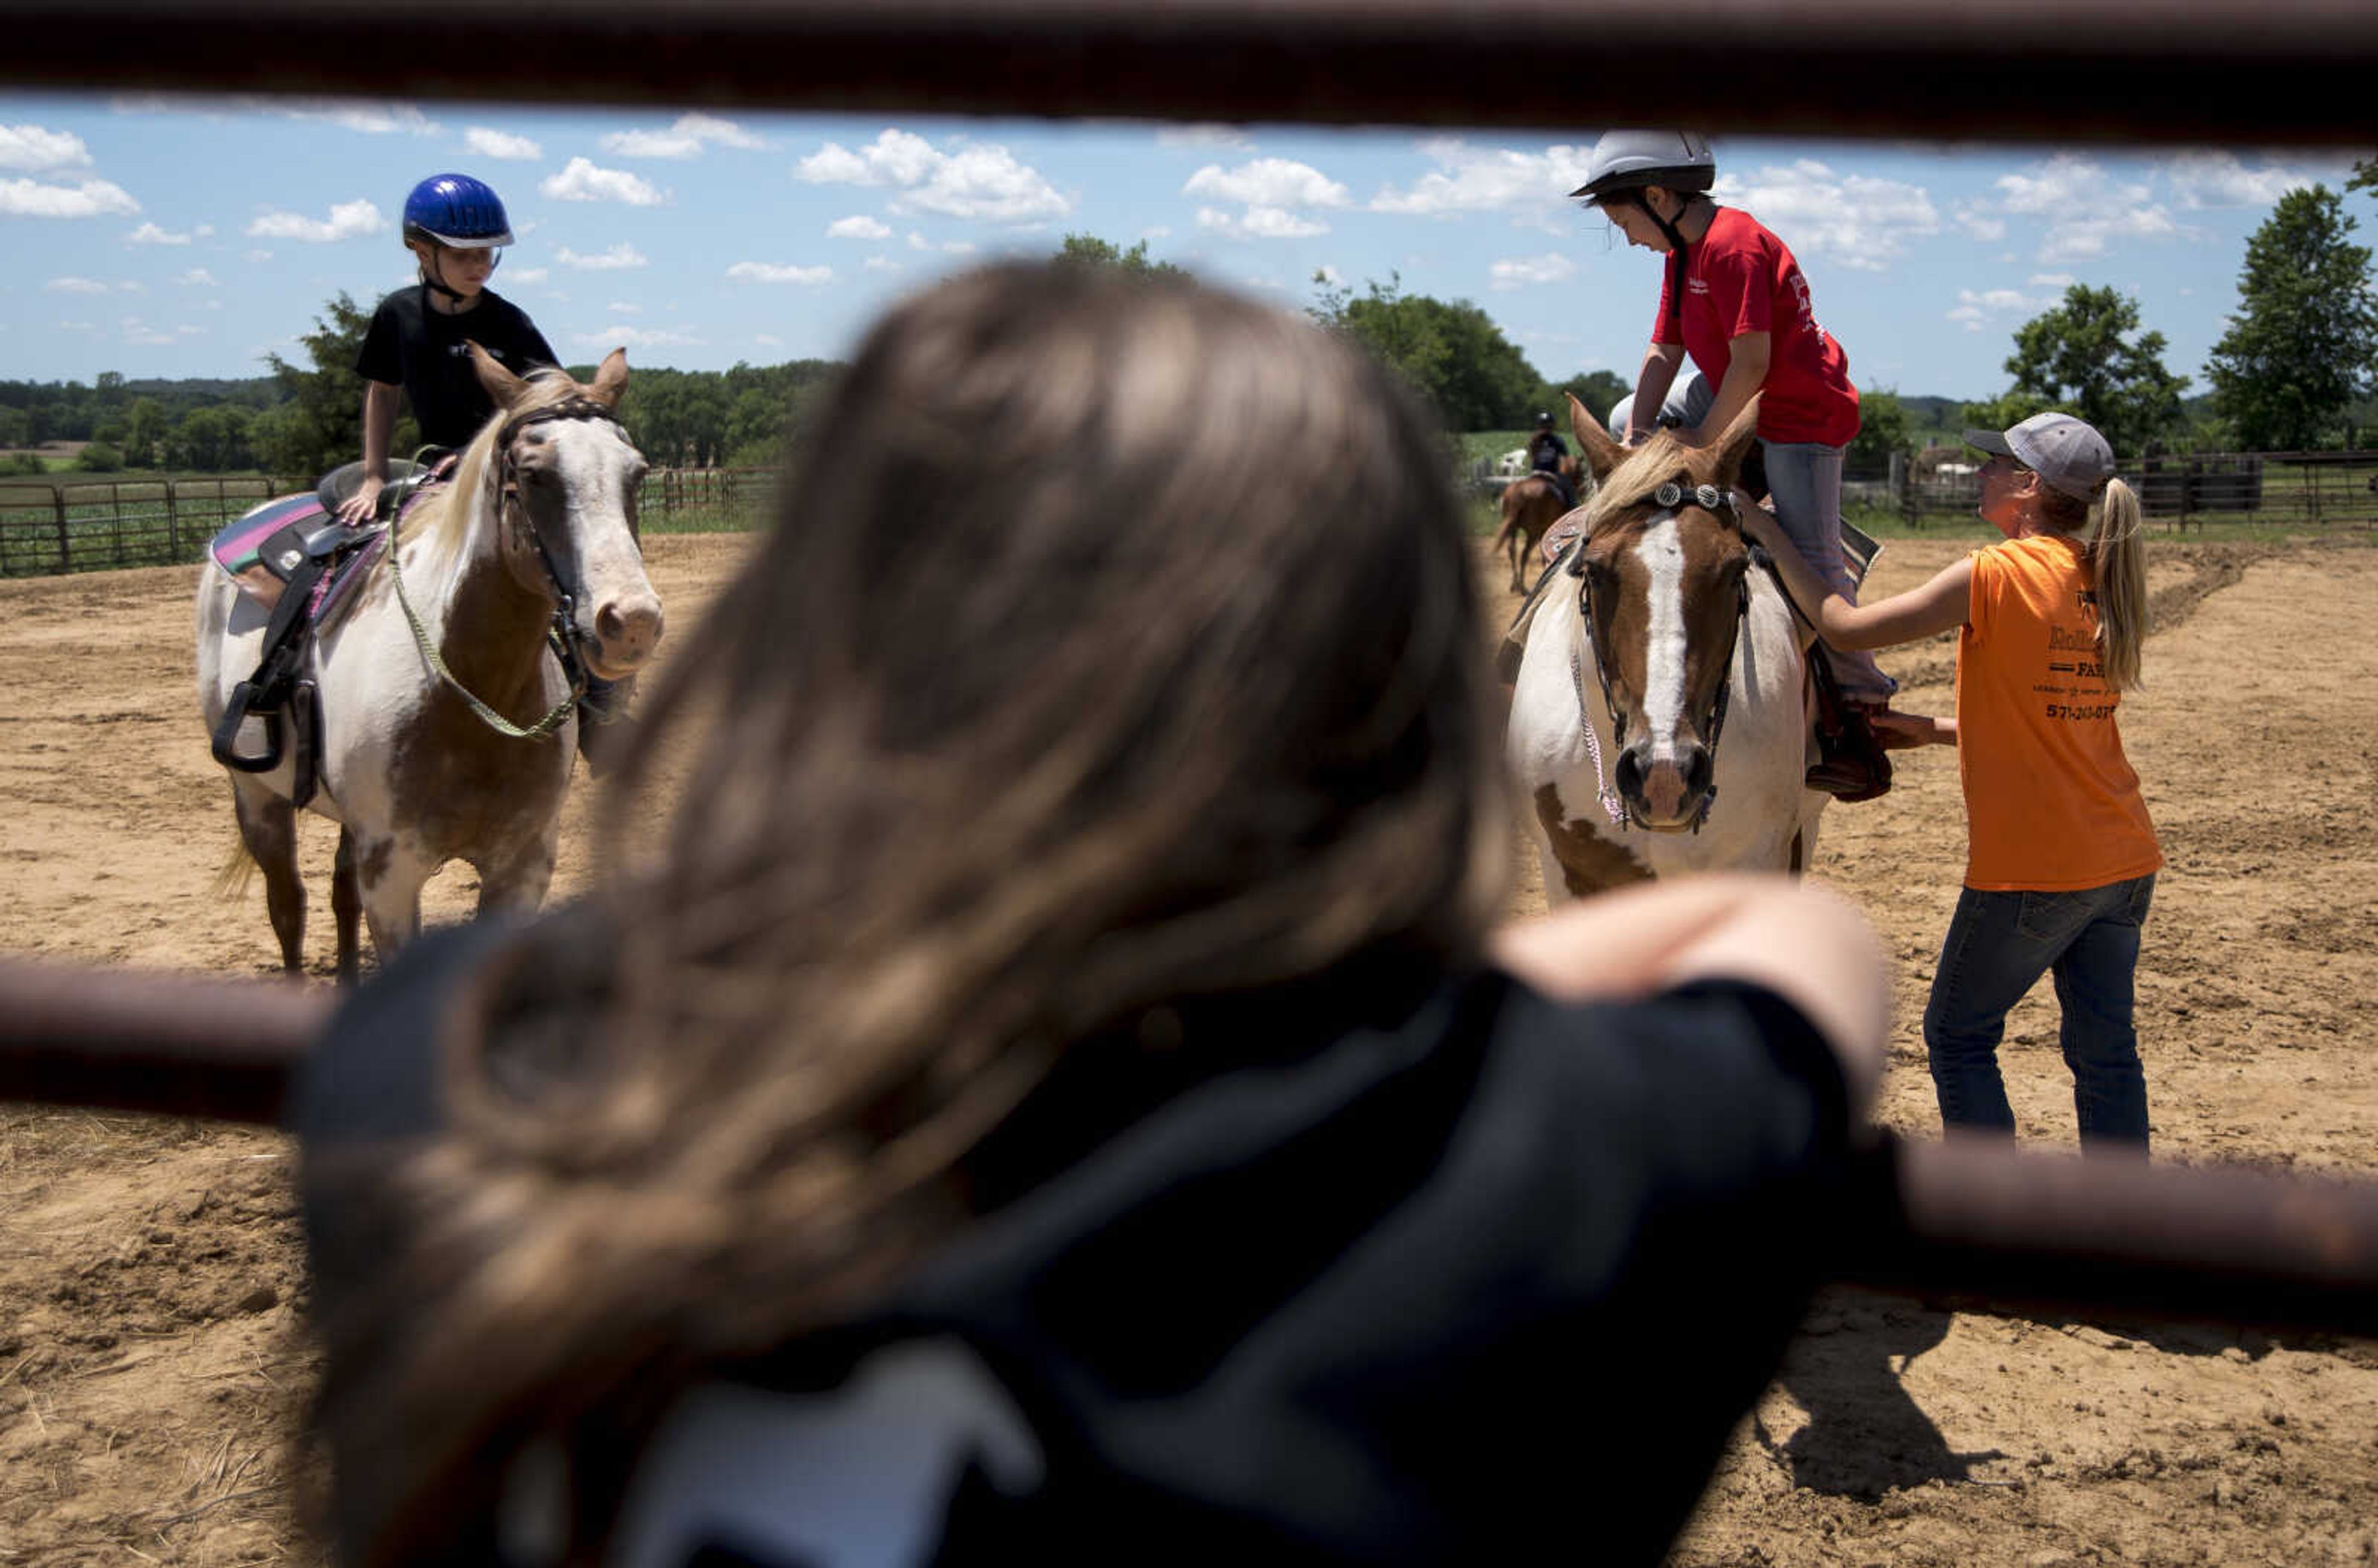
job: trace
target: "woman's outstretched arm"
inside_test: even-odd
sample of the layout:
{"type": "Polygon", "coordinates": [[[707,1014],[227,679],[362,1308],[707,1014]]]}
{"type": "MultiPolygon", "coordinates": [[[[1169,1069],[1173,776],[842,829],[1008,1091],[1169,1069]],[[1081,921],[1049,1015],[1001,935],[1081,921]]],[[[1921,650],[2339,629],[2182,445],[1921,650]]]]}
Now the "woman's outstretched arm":
{"type": "Polygon", "coordinates": [[[1504,925],[1488,940],[1494,962],[1545,995],[1562,1000],[1624,999],[1699,979],[1730,979],[1764,987],[1795,1005],[1828,1040],[1841,1060],[1856,1112],[1863,1113],[1882,1073],[1891,988],[1880,945],[1858,911],[1838,896],[1808,884],[1772,877],[1719,874],[1593,896],[1543,917],[1504,925]]]}

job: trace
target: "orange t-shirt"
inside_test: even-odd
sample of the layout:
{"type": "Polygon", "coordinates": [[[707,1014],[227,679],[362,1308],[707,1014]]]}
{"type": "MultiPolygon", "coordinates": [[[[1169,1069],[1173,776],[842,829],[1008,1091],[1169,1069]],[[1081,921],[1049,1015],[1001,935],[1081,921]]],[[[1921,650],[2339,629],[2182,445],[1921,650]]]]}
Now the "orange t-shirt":
{"type": "Polygon", "coordinates": [[[2040,534],[1975,551],[1968,617],[1959,642],[1956,692],[1959,764],[1970,829],[1966,886],[1980,891],[2076,891],[2144,876],[2163,864],[2135,773],[2125,758],[2116,720],[2119,693],[2102,677],[2093,577],[2077,540],[2040,534]]]}

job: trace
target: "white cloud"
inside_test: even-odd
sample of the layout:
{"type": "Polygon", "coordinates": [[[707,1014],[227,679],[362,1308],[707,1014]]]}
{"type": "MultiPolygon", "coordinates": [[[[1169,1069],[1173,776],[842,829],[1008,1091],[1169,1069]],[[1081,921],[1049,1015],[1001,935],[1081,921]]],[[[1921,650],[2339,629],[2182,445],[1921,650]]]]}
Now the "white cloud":
{"type": "Polygon", "coordinates": [[[168,344],[175,341],[175,334],[148,327],[138,317],[127,317],[122,319],[123,341],[127,344],[143,345],[154,345],[168,344]]]}
{"type": "Polygon", "coordinates": [[[2004,238],[2008,227],[2004,220],[1991,215],[1986,207],[1976,204],[1961,204],[1952,209],[1952,220],[1956,225],[1973,238],[1985,242],[1994,243],[2004,238]]]}
{"type": "Polygon", "coordinates": [[[1256,144],[1245,127],[1219,123],[1201,123],[1160,127],[1156,133],[1156,143],[1159,148],[1231,151],[1252,151],[1256,144]]]}
{"type": "Polygon", "coordinates": [[[1301,238],[1329,233],[1328,223],[1309,214],[1309,209],[1339,209],[1350,204],[1347,189],[1307,164],[1286,159],[1256,159],[1231,170],[1213,163],[1198,169],[1184,184],[1182,194],[1243,204],[1243,211],[1235,215],[1216,207],[1200,207],[1195,215],[1198,225],[1234,239],[1301,238]]]}
{"type": "Polygon", "coordinates": [[[1822,257],[1848,269],[1880,271],[1905,253],[1907,241],[1939,233],[1940,217],[1924,187],[1865,175],[1838,175],[1823,162],[1802,159],[1786,167],[1767,166],[1747,175],[1722,175],[1713,193],[1720,201],[1749,209],[1777,233],[1789,235],[1796,255],[1822,257]]]}
{"type": "Polygon", "coordinates": [[[616,201],[633,206],[657,206],[667,201],[665,194],[640,176],[625,171],[603,169],[582,156],[572,158],[563,171],[542,181],[538,189],[549,198],[574,201],[616,201]]]}
{"type": "Polygon", "coordinates": [[[623,157],[667,160],[684,160],[697,157],[708,144],[748,150],[763,149],[764,141],[727,119],[696,113],[684,114],[665,131],[640,130],[608,133],[599,138],[603,150],[623,157]]]}
{"type": "Polygon", "coordinates": [[[2277,165],[2265,158],[2260,167],[2249,170],[2235,154],[2221,150],[2184,151],[2163,163],[2162,171],[2184,209],[2261,207],[2273,205],[2286,191],[2316,184],[2315,176],[2277,165]]]}
{"type": "Polygon", "coordinates": [[[636,316],[643,314],[643,306],[636,303],[614,301],[607,305],[606,309],[616,315],[636,316]]]}
{"type": "Polygon", "coordinates": [[[75,276],[63,276],[49,280],[43,286],[46,291],[66,293],[87,294],[103,294],[113,292],[111,285],[99,281],[75,276]]]}
{"type": "Polygon", "coordinates": [[[1350,199],[1346,187],[1302,162],[1263,157],[1227,171],[1219,164],[1207,164],[1190,175],[1181,194],[1248,206],[1279,209],[1346,207],[1350,199]]]}
{"type": "Polygon", "coordinates": [[[2178,233],[2166,207],[2150,201],[2148,186],[2118,182],[2090,158],[2075,153],[2059,153],[2025,172],[2002,175],[1995,182],[2004,211],[2045,219],[2048,224],[2036,258],[2050,263],[2103,256],[2116,238],[2165,238],[2178,233]]]}
{"type": "Polygon", "coordinates": [[[1552,145],[1540,153],[1473,146],[1459,138],[1431,138],[1420,142],[1419,150],[1439,166],[1403,190],[1385,188],[1368,204],[1374,211],[1429,216],[1464,212],[1557,210],[1567,192],[1584,182],[1589,149],[1567,144],[1552,145]]]}
{"type": "Polygon", "coordinates": [[[1200,208],[1195,215],[1199,225],[1234,239],[1277,239],[1311,237],[1331,232],[1325,221],[1303,217],[1278,208],[1252,207],[1237,216],[1214,208],[1200,208]]]}
{"type": "Polygon", "coordinates": [[[601,331],[575,334],[575,341],[581,344],[642,347],[703,346],[704,339],[666,329],[645,329],[625,326],[615,326],[601,331]]]}
{"type": "Polygon", "coordinates": [[[881,240],[889,237],[893,232],[888,225],[874,218],[862,214],[841,219],[830,223],[825,231],[827,237],[866,240],[881,240]]]}
{"type": "Polygon", "coordinates": [[[972,242],[960,240],[935,242],[928,240],[920,232],[911,231],[906,241],[911,249],[956,255],[973,254],[977,247],[972,242]]]}
{"type": "Polygon", "coordinates": [[[2034,274],[2026,280],[2030,286],[2061,291],[2069,288],[2078,281],[2072,274],[2061,272],[2034,274]]]}
{"type": "Polygon", "coordinates": [[[954,218],[1017,224],[1063,215],[1073,210],[1074,201],[1058,191],[1036,170],[1016,161],[1003,145],[951,139],[955,150],[944,151],[915,134],[888,127],[872,142],[854,151],[832,141],[795,165],[795,177],[807,183],[897,186],[900,192],[889,204],[895,213],[928,212],[954,218]]]}
{"type": "Polygon", "coordinates": [[[1985,323],[1993,318],[2004,318],[2016,314],[2030,315],[2056,304],[2056,295],[2035,296],[2007,287],[1984,290],[1962,289],[1958,291],[1958,305],[1945,313],[1946,319],[1961,323],[1968,332],[1983,331],[1985,323]]]}
{"type": "Polygon", "coordinates": [[[539,161],[544,155],[540,144],[526,137],[490,127],[474,126],[466,128],[464,136],[465,150],[474,156],[499,161],[539,161]]]}
{"type": "Polygon", "coordinates": [[[85,332],[95,330],[95,324],[90,321],[78,320],[60,320],[54,324],[60,329],[85,332]]]}
{"type": "Polygon", "coordinates": [[[879,255],[867,257],[863,265],[866,271],[895,272],[904,269],[902,264],[886,257],[879,255]]]}
{"type": "Polygon", "coordinates": [[[0,125],[0,167],[43,173],[63,169],[90,166],[92,160],[81,138],[71,133],[52,131],[30,123],[12,126],[0,125]]]}
{"type": "Polygon", "coordinates": [[[106,213],[129,214],[140,211],[139,204],[119,186],[104,180],[87,180],[71,186],[43,185],[28,178],[0,180],[0,216],[83,219],[106,213]]]}
{"type": "Polygon", "coordinates": [[[251,263],[260,263],[270,261],[272,257],[273,252],[259,248],[251,248],[245,253],[245,259],[251,263]]]}
{"type": "Polygon", "coordinates": [[[752,341],[758,346],[779,348],[783,346],[782,340],[773,334],[760,333],[754,335],[752,341]]]}
{"type": "Polygon", "coordinates": [[[309,218],[299,214],[275,211],[265,213],[250,222],[246,232],[251,237],[283,239],[323,244],[383,233],[390,227],[377,206],[366,198],[334,204],[327,220],[309,218]]]}
{"type": "Polygon", "coordinates": [[[546,283],[550,277],[549,269],[538,267],[514,269],[508,269],[502,273],[508,287],[522,285],[533,286],[546,283]]]}
{"type": "Polygon", "coordinates": [[[1575,262],[1555,252],[1539,256],[1494,261],[1490,267],[1491,287],[1501,292],[1526,286],[1559,282],[1572,276],[1576,270],[1575,262]]]}
{"type": "Polygon", "coordinates": [[[1946,313],[1946,319],[1962,323],[1966,332],[1978,333],[1983,330],[1986,313],[1975,306],[1959,306],[1946,313]]]}
{"type": "Polygon", "coordinates": [[[176,277],[175,281],[190,286],[208,287],[219,286],[218,281],[207,269],[197,268],[176,277]]]}
{"type": "Polygon", "coordinates": [[[238,102],[242,109],[277,114],[292,119],[330,124],[350,130],[371,135],[402,134],[426,136],[439,134],[440,126],[409,104],[318,100],[286,101],[250,97],[238,102]]]}
{"type": "Polygon", "coordinates": [[[186,233],[176,233],[166,231],[152,221],[145,221],[126,236],[127,243],[142,245],[184,245],[191,244],[193,235],[186,233]]]}
{"type": "Polygon", "coordinates": [[[795,167],[795,176],[806,183],[912,186],[926,178],[943,157],[923,137],[889,127],[881,133],[875,141],[854,152],[835,142],[827,142],[818,152],[801,160],[795,167]]]}
{"type": "Polygon", "coordinates": [[[834,269],[829,266],[805,267],[795,265],[745,261],[739,261],[727,268],[727,276],[746,281],[773,284],[819,285],[832,281],[834,269]]]}
{"type": "Polygon", "coordinates": [[[627,242],[621,242],[598,254],[583,255],[563,245],[556,252],[555,261],[563,266],[583,270],[613,270],[642,268],[649,265],[649,259],[627,242]]]}

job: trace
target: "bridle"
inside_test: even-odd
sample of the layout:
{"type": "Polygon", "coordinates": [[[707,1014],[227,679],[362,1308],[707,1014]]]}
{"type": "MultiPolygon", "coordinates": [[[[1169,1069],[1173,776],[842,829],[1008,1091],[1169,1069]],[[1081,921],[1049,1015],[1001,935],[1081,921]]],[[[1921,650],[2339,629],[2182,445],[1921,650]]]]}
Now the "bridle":
{"type": "MultiPolygon", "coordinates": [[[[1715,800],[1714,764],[1730,700],[1733,665],[1750,605],[1747,570],[1737,581],[1737,604],[1716,691],[1703,728],[1713,778],[1689,824],[1661,826],[1639,821],[1617,792],[1605,782],[1598,735],[1584,696],[1581,664],[1578,649],[1571,650],[1571,669],[1581,726],[1595,770],[1598,799],[1615,827],[1636,826],[1651,832],[1700,832],[1715,800]]],[[[1605,710],[1611,716],[1615,743],[1624,744],[1628,713],[1616,702],[1609,674],[1611,660],[1592,603],[1591,576],[1584,564],[1590,533],[1573,551],[1566,570],[1578,581],[1579,606],[1587,645],[1592,653],[1605,710]]],[[[1689,500],[1700,509],[1729,519],[1739,534],[1742,521],[1731,494],[1707,483],[1689,489],[1672,480],[1662,485],[1650,497],[1657,506],[1673,512],[1689,500]]]]}
{"type": "Polygon", "coordinates": [[[580,703],[591,678],[578,644],[576,608],[579,586],[569,581],[556,564],[521,495],[513,443],[520,432],[530,425],[563,420],[602,419],[620,425],[614,409],[597,399],[577,396],[516,415],[506,423],[498,436],[498,461],[491,467],[492,497],[498,510],[498,524],[515,529],[529,540],[546,574],[556,605],[547,631],[547,641],[561,664],[569,690],[562,700],[530,726],[517,726],[461,684],[450,672],[406,593],[393,544],[385,553],[398,596],[422,653],[435,674],[494,730],[515,738],[536,738],[551,732],[580,703]]]}

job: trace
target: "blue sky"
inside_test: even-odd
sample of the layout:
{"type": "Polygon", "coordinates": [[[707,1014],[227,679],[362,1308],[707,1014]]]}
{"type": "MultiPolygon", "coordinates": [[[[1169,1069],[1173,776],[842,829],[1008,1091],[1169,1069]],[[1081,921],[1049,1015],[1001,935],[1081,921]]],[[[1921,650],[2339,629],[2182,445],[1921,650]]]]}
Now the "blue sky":
{"type": "MultiPolygon", "coordinates": [[[[258,375],[341,289],[366,303],[412,279],[396,231],[404,194],[424,174],[453,168],[478,174],[503,194],[520,240],[493,280],[574,363],[625,345],[631,365],[699,368],[843,354],[885,302],[950,270],[1001,254],[1045,254],[1068,232],[1087,232],[1294,307],[1312,301],[1316,269],[1356,287],[1399,272],[1405,290],[1480,304],[1548,377],[1639,365],[1658,289],[1658,261],[1566,200],[1599,126],[1563,137],[806,115],[553,112],[468,104],[0,96],[0,378],[258,375]]],[[[1976,398],[2001,390],[2012,330],[2077,281],[2122,289],[2168,341],[2165,364],[2203,389],[2203,363],[2232,308],[2245,240],[2288,186],[2318,179],[2338,189],[2350,160],[2330,152],[1831,143],[1721,138],[1719,198],[1747,208],[1791,244],[1861,386],[1976,398]]],[[[2357,193],[2347,209],[2369,225],[2378,205],[2357,193]]]]}

